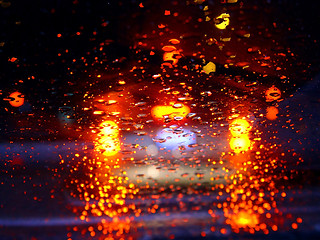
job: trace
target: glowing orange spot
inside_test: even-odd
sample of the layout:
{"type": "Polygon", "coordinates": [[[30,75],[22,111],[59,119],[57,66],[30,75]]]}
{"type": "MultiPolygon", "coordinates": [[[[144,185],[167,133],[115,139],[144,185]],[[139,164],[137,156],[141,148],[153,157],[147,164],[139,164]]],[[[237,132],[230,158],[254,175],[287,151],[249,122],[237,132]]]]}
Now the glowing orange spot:
{"type": "Polygon", "coordinates": [[[166,16],[171,14],[172,13],[168,10],[165,10],[165,14],[163,15],[167,15],[166,16]]]}
{"type": "Polygon", "coordinates": [[[99,128],[101,128],[101,133],[99,133],[105,135],[103,136],[114,137],[118,137],[119,135],[119,130],[118,126],[115,122],[108,120],[109,121],[104,121],[104,122],[100,124],[99,128]]]}
{"type": "Polygon", "coordinates": [[[18,59],[16,57],[12,57],[11,59],[10,57],[8,61],[13,62],[17,61],[18,59]]]}
{"type": "Polygon", "coordinates": [[[104,114],[104,111],[97,110],[92,113],[96,115],[100,115],[104,114]]]}
{"type": "Polygon", "coordinates": [[[248,151],[251,145],[251,142],[248,136],[249,135],[243,135],[236,137],[232,137],[230,141],[230,148],[236,153],[244,152],[248,151]]]}
{"type": "Polygon", "coordinates": [[[167,46],[165,46],[161,49],[166,52],[170,52],[176,50],[176,47],[169,45],[167,46]]]}
{"type": "Polygon", "coordinates": [[[277,88],[274,86],[271,87],[265,92],[266,102],[270,102],[275,101],[279,99],[280,99],[281,95],[281,91],[277,88]]]}
{"type": "Polygon", "coordinates": [[[296,223],[292,223],[292,227],[293,229],[297,229],[298,228],[298,224],[296,223]]]}
{"type": "Polygon", "coordinates": [[[279,112],[278,108],[274,107],[275,106],[271,106],[267,108],[266,118],[269,120],[273,120],[277,119],[278,116],[277,115],[279,112]]]}
{"type": "Polygon", "coordinates": [[[224,228],[223,228],[220,230],[221,234],[226,234],[227,232],[228,231],[224,228]]]}
{"type": "Polygon", "coordinates": [[[159,24],[158,27],[159,28],[161,29],[167,27],[163,24],[159,24]]]}
{"type": "Polygon", "coordinates": [[[19,107],[23,105],[24,103],[24,96],[19,92],[14,92],[9,95],[9,102],[11,106],[15,107],[19,107]]]}
{"type": "Polygon", "coordinates": [[[143,3],[140,3],[139,6],[141,8],[145,7],[144,6],[143,3]]]}
{"type": "Polygon", "coordinates": [[[119,131],[118,125],[115,122],[111,121],[106,121],[102,123],[101,123],[99,127],[100,129],[100,133],[98,134],[98,138],[96,144],[96,149],[103,152],[103,155],[108,156],[113,156],[117,154],[120,150],[119,131]]]}
{"type": "Polygon", "coordinates": [[[166,63],[162,63],[162,66],[167,66],[171,68],[173,67],[171,63],[170,63],[164,62],[166,63]]]}
{"type": "Polygon", "coordinates": [[[180,52],[178,50],[174,50],[176,51],[166,52],[164,53],[163,57],[163,61],[172,61],[172,65],[176,65],[178,62],[179,57],[180,59],[180,52]]]}
{"type": "Polygon", "coordinates": [[[178,44],[181,42],[177,39],[171,39],[168,41],[172,44],[178,44]]]}
{"type": "Polygon", "coordinates": [[[248,134],[252,127],[250,126],[249,122],[244,119],[236,119],[230,124],[229,129],[232,135],[233,136],[235,137],[240,136],[244,134],[248,134]]]}
{"type": "Polygon", "coordinates": [[[201,4],[206,0],[194,0],[194,3],[201,4]]]}
{"type": "Polygon", "coordinates": [[[240,211],[240,212],[234,215],[232,215],[231,219],[232,223],[236,225],[239,228],[249,227],[252,228],[259,224],[258,216],[255,214],[244,211],[240,211]]]}
{"type": "Polygon", "coordinates": [[[58,33],[60,34],[57,34],[58,39],[59,38],[62,37],[62,34],[58,33]]]}
{"type": "Polygon", "coordinates": [[[173,104],[170,106],[156,106],[152,108],[151,113],[152,117],[159,120],[163,120],[166,116],[170,118],[170,119],[177,118],[185,118],[188,113],[190,113],[190,109],[189,107],[182,104],[173,104]]]}

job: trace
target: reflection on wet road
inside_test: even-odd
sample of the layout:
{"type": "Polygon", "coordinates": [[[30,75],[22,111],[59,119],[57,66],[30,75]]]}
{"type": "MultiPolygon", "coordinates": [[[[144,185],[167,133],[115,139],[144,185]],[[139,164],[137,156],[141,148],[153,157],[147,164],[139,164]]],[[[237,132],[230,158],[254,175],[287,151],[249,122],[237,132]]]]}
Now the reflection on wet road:
{"type": "MultiPolygon", "coordinates": [[[[89,223],[92,218],[101,217],[101,222],[87,228],[89,235],[114,238],[136,238],[139,234],[138,228],[156,229],[163,225],[173,227],[172,234],[180,227],[192,224],[192,218],[198,219],[200,215],[204,222],[195,220],[200,225],[198,234],[202,236],[213,236],[218,233],[227,236],[233,233],[251,233],[261,232],[264,234],[298,228],[303,219],[298,216],[293,217],[290,213],[279,210],[278,203],[285,201],[287,189],[283,185],[287,177],[286,162],[281,152],[275,153],[271,150],[277,145],[271,145],[264,137],[263,131],[255,128],[255,120],[234,114],[217,125],[201,125],[195,124],[198,118],[188,119],[189,110],[175,110],[180,108],[189,109],[188,105],[177,104],[169,106],[157,106],[149,108],[154,121],[147,124],[143,123],[146,119],[141,121],[133,117],[123,116],[121,112],[117,116],[127,120],[118,124],[110,120],[102,121],[98,128],[92,130],[92,138],[95,143],[93,150],[85,146],[85,150],[75,154],[66,187],[70,194],[69,201],[73,210],[80,219],[89,223]],[[173,115],[180,115],[177,120],[173,115]]],[[[146,110],[145,103],[139,102],[132,111],[140,117],[146,110]]],[[[170,238],[170,230],[160,236],[170,238]]],[[[289,177],[294,178],[294,171],[289,177]]],[[[111,114],[107,119],[113,118],[111,114]]]]}

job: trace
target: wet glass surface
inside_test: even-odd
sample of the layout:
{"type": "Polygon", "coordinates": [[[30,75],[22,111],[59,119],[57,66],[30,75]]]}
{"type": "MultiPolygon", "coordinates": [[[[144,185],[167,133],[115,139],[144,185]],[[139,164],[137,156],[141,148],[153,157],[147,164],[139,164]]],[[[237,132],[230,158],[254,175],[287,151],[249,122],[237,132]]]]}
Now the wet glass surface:
{"type": "Polygon", "coordinates": [[[0,196],[0,239],[265,239],[316,239],[320,238],[319,177],[319,66],[319,20],[317,5],[311,1],[234,0],[132,1],[4,1],[0,2],[0,17],[2,29],[0,37],[1,71],[0,158],[1,175],[0,196]]]}

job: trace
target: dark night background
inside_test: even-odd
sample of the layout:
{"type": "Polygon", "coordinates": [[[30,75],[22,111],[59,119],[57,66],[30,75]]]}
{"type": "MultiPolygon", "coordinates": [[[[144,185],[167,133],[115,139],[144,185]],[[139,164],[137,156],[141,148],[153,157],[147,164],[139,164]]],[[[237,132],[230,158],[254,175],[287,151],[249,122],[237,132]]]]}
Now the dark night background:
{"type": "MultiPolygon", "coordinates": [[[[90,59],[95,57],[94,53],[101,42],[112,39],[116,44],[106,53],[109,59],[130,55],[129,48],[134,42],[136,35],[144,30],[143,25],[148,15],[159,15],[172,1],[146,1],[142,10],[139,6],[140,1],[83,1],[79,0],[69,1],[50,0],[44,1],[18,1],[2,1],[0,12],[1,33],[0,38],[2,45],[0,49],[1,53],[1,85],[2,95],[13,88],[24,90],[34,107],[47,106],[46,101],[52,101],[52,88],[56,89],[58,96],[75,78],[68,75],[68,68],[74,68],[73,60],[85,56],[90,65],[90,59]],[[13,57],[18,59],[15,64],[7,60],[13,57]],[[23,84],[19,84],[18,80],[23,80],[23,84]],[[33,75],[34,79],[26,80],[33,75]],[[63,35],[58,39],[57,34],[63,35]],[[152,12],[157,8],[159,12],[152,12]],[[59,52],[63,55],[58,57],[59,52]]],[[[320,34],[318,30],[320,21],[318,4],[314,1],[291,0],[275,1],[257,1],[250,0],[243,1],[245,6],[254,6],[260,10],[264,10],[265,6],[272,10],[271,16],[265,16],[265,18],[292,29],[290,33],[285,32],[281,33],[283,40],[289,44],[293,51],[303,53],[304,61],[310,63],[319,59],[319,44],[320,34]]],[[[318,65],[313,63],[308,71],[311,75],[318,71],[318,65]]],[[[183,13],[185,5],[185,1],[175,1],[182,5],[177,7],[183,13]]],[[[214,5],[220,5],[218,1],[210,1],[214,5]]]]}

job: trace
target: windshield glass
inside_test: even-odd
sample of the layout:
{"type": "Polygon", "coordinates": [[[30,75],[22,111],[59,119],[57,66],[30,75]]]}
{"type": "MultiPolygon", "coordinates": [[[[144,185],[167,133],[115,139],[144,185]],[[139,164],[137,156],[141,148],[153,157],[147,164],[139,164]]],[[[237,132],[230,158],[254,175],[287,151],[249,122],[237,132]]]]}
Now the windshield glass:
{"type": "Polygon", "coordinates": [[[77,0],[19,1],[0,0],[0,51],[1,55],[0,162],[1,166],[0,239],[228,239],[296,239],[298,235],[316,239],[320,236],[319,191],[319,75],[319,16],[314,2],[298,0],[203,0],[87,1],[77,0]]]}

